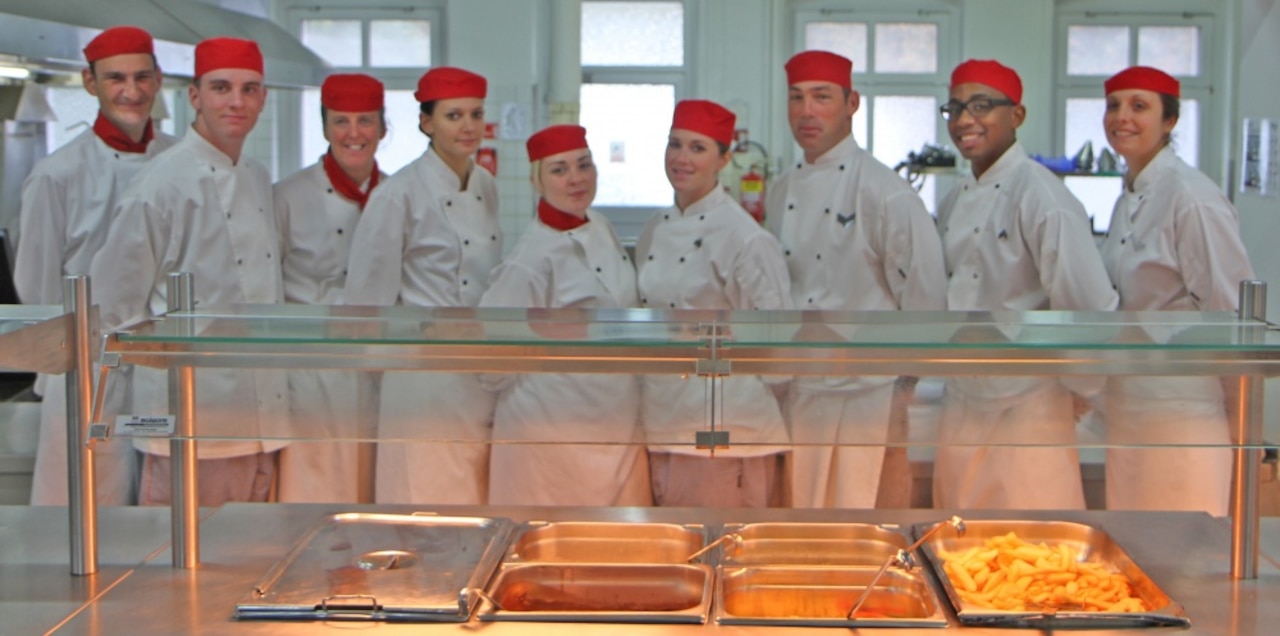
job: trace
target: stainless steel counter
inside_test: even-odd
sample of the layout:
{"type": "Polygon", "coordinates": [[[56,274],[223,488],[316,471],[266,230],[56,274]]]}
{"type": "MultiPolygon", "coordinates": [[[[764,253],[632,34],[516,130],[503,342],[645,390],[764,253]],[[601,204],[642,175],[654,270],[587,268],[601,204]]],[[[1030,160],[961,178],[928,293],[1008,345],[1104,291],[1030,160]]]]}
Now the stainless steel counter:
{"type": "MultiPolygon", "coordinates": [[[[328,631],[377,630],[380,634],[459,634],[477,631],[496,634],[619,634],[619,633],[761,634],[762,627],[532,623],[441,624],[314,623],[314,622],[237,621],[233,618],[235,604],[314,522],[326,514],[345,511],[411,512],[415,508],[375,506],[280,505],[228,504],[201,521],[202,566],[196,570],[173,570],[168,551],[153,553],[140,568],[125,573],[109,586],[100,573],[96,589],[82,591],[77,597],[68,592],[78,585],[66,572],[65,561],[49,565],[41,576],[56,579],[61,575],[62,597],[58,608],[49,608],[48,617],[79,600],[91,600],[60,625],[59,634],[320,634],[328,631]]],[[[1060,518],[1098,525],[1111,534],[1169,595],[1183,604],[1194,626],[1177,634],[1270,634],[1280,624],[1280,566],[1266,558],[1260,566],[1260,578],[1248,581],[1232,581],[1229,575],[1229,526],[1223,521],[1195,513],[1141,513],[1133,512],[1013,513],[969,513],[966,518],[1060,518]]],[[[862,521],[875,523],[919,523],[946,517],[946,512],[919,510],[908,511],[725,510],[727,509],[465,508],[456,506],[437,510],[447,514],[505,516],[517,520],[631,520],[631,521],[725,523],[751,521],[862,521]]],[[[0,590],[6,619],[14,615],[8,610],[26,606],[33,596],[11,573],[21,574],[30,566],[14,559],[8,546],[0,590]]],[[[121,529],[104,514],[103,544],[122,530],[146,544],[158,528],[121,529]]],[[[770,628],[768,634],[851,633],[846,629],[770,628]]],[[[939,634],[937,629],[863,629],[858,632],[895,634],[939,634]]],[[[142,525],[150,523],[167,532],[166,519],[147,519],[146,512],[167,514],[167,510],[136,509],[144,514],[133,520],[142,525]]],[[[1010,629],[951,628],[968,634],[1010,635],[1010,629]]],[[[40,532],[37,522],[22,521],[28,532],[40,532]]],[[[1279,525],[1268,522],[1263,536],[1274,535],[1279,525]]],[[[52,515],[35,514],[53,524],[52,515]]],[[[1165,633],[1150,629],[1127,633],[1165,633]]]]}
{"type": "Polygon", "coordinates": [[[100,568],[96,574],[88,576],[70,575],[69,556],[68,513],[66,507],[0,506],[0,618],[0,632],[7,634],[38,634],[52,630],[118,584],[150,559],[167,552],[169,536],[168,508],[100,508],[99,529],[101,540],[99,552],[100,568]]]}

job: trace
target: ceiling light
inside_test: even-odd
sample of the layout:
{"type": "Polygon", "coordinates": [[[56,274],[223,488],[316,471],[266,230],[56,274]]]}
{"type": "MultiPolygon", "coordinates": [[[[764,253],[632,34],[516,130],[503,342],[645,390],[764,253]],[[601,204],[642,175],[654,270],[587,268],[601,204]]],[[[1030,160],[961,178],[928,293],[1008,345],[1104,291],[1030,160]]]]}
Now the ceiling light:
{"type": "Polygon", "coordinates": [[[23,80],[27,79],[31,76],[31,72],[26,68],[7,66],[0,66],[0,77],[23,80]]]}

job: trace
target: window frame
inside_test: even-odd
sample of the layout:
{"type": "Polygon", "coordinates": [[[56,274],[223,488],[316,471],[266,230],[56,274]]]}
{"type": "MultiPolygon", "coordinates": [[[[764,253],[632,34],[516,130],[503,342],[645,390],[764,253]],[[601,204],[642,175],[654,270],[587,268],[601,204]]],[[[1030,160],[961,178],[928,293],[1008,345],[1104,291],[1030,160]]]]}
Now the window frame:
{"type": "MultiPolygon", "coordinates": [[[[695,49],[695,36],[699,11],[697,0],[678,0],[683,6],[683,30],[684,60],[682,66],[595,66],[581,63],[581,84],[668,84],[674,86],[674,98],[677,103],[689,96],[689,87],[696,85],[692,61],[698,59],[695,49]]],[[[625,206],[596,204],[592,207],[605,215],[615,227],[620,236],[629,237],[639,236],[649,218],[665,207],[643,206],[625,206]]],[[[670,2],[674,0],[582,0],[583,5],[595,1],[640,3],[653,2],[670,2]]]]}

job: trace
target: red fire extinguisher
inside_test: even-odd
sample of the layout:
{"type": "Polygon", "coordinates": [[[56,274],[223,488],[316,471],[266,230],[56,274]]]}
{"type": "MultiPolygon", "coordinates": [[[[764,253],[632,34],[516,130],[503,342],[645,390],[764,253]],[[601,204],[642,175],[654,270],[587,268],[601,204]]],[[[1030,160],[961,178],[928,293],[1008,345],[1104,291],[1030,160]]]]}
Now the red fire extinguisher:
{"type": "MultiPolygon", "coordinates": [[[[478,149],[476,157],[476,164],[484,168],[496,177],[498,173],[498,164],[497,149],[486,142],[478,149]]],[[[497,138],[497,123],[493,122],[486,122],[483,139],[488,140],[493,140],[497,138]]]]}
{"type": "Polygon", "coordinates": [[[763,223],[765,212],[765,179],[757,170],[754,164],[740,179],[740,205],[759,223],[763,223]]]}

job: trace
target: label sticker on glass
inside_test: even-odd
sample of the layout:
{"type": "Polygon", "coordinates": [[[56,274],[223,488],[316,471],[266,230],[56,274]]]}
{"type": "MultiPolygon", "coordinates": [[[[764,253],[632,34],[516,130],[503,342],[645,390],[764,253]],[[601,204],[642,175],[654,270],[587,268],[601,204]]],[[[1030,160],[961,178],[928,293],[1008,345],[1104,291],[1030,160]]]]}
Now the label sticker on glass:
{"type": "Polygon", "coordinates": [[[115,435],[127,437],[169,437],[175,432],[176,415],[143,416],[139,415],[119,415],[116,419],[115,435]]]}

